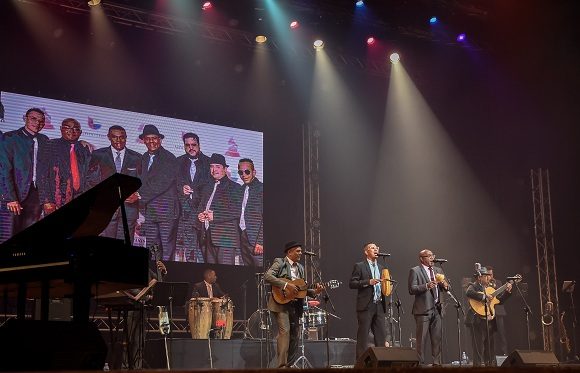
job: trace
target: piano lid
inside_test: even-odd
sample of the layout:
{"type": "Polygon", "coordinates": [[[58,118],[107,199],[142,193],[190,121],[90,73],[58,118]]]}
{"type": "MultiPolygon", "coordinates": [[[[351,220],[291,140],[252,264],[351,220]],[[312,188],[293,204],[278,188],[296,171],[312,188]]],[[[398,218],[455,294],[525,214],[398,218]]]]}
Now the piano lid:
{"type": "Polygon", "coordinates": [[[141,182],[139,178],[116,173],[74,199],[57,210],[9,239],[0,245],[0,250],[7,247],[41,246],[45,247],[50,243],[57,243],[70,238],[96,236],[101,233],[110,221],[113,215],[122,202],[141,187],[141,182]]]}

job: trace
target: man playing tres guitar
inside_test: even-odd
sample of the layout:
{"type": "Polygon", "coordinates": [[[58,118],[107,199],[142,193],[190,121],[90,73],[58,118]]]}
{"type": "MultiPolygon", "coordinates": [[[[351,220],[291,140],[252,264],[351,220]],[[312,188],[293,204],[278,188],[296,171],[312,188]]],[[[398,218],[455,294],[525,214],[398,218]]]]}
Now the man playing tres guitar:
{"type": "MultiPolygon", "coordinates": [[[[297,297],[300,288],[288,280],[304,279],[304,267],[299,263],[302,253],[301,244],[294,241],[286,243],[284,251],[286,255],[284,258],[276,258],[271,266],[266,272],[263,279],[274,287],[282,288],[285,293],[294,300],[284,304],[278,304],[272,295],[268,302],[268,310],[274,313],[278,325],[277,350],[277,367],[290,367],[298,357],[298,346],[300,334],[299,320],[303,312],[304,299],[297,297]]],[[[322,285],[316,285],[315,289],[310,289],[306,290],[308,296],[314,297],[322,291],[322,285]]]]}

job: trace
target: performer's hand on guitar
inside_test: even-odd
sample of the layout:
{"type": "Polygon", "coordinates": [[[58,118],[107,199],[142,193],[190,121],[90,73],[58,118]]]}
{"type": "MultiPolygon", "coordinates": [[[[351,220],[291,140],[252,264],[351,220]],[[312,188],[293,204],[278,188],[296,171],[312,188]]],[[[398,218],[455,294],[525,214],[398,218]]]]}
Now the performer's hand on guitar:
{"type": "Polygon", "coordinates": [[[293,297],[294,297],[298,294],[299,288],[295,285],[291,283],[287,283],[284,289],[284,291],[288,293],[293,297]]]}
{"type": "Polygon", "coordinates": [[[324,286],[322,284],[318,283],[316,284],[314,289],[316,294],[320,294],[324,288],[324,286]]]}
{"type": "Polygon", "coordinates": [[[167,269],[163,262],[162,262],[159,260],[157,260],[156,263],[158,269],[165,275],[167,274],[167,269]]]}
{"type": "Polygon", "coordinates": [[[506,286],[506,291],[510,293],[511,293],[512,288],[512,284],[511,283],[507,283],[506,286]]]}
{"type": "Polygon", "coordinates": [[[491,301],[494,297],[490,294],[486,294],[486,297],[487,301],[491,301]]]}

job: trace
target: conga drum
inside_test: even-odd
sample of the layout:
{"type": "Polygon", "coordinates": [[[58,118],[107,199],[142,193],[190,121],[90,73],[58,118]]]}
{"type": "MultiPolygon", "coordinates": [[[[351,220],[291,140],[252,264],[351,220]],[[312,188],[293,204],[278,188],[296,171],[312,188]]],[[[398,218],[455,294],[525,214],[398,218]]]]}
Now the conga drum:
{"type": "Polygon", "coordinates": [[[212,306],[210,298],[191,298],[189,303],[188,318],[192,339],[208,339],[210,330],[212,325],[212,306]]]}
{"type": "Polygon", "coordinates": [[[212,328],[216,329],[215,339],[230,339],[232,334],[233,326],[233,310],[234,308],[232,300],[229,298],[220,298],[211,300],[212,306],[212,328]]]}

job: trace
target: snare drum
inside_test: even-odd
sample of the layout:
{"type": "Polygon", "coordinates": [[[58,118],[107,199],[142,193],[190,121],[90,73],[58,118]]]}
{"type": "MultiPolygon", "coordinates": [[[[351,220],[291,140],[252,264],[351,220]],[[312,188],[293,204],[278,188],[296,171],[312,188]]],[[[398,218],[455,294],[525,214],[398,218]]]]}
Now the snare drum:
{"type": "Polygon", "coordinates": [[[210,298],[191,298],[189,303],[188,318],[192,339],[208,339],[208,338],[212,323],[212,306],[210,298]]]}
{"type": "Polygon", "coordinates": [[[309,327],[313,327],[326,326],[327,322],[327,315],[325,311],[312,311],[312,310],[308,312],[308,325],[309,327]]]}
{"type": "Polygon", "coordinates": [[[234,308],[233,301],[229,298],[215,298],[211,300],[212,306],[212,328],[216,329],[215,339],[230,339],[232,334],[233,324],[233,314],[234,308]]]}

